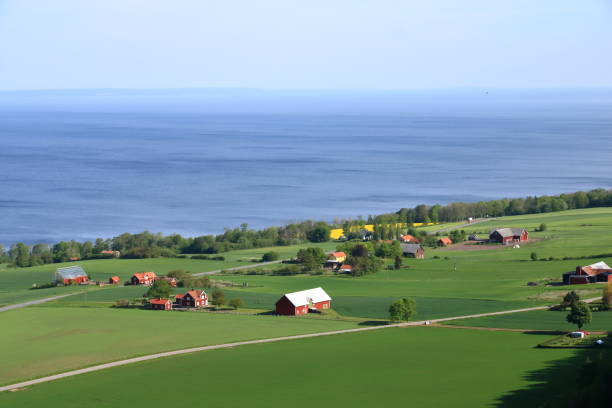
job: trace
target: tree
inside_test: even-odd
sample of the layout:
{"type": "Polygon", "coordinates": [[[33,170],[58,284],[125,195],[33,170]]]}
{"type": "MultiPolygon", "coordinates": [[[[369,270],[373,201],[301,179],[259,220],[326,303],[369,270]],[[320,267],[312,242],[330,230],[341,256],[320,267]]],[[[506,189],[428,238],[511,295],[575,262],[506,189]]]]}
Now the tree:
{"type": "Polygon", "coordinates": [[[269,262],[278,260],[280,258],[280,254],[278,252],[274,251],[271,251],[264,253],[262,257],[262,262],[269,262]]]}
{"type": "Polygon", "coordinates": [[[229,306],[230,306],[235,310],[236,310],[244,305],[241,299],[237,298],[233,299],[232,298],[229,302],[229,306]]]}
{"type": "Polygon", "coordinates": [[[31,265],[30,260],[30,253],[28,246],[22,243],[18,243],[15,248],[15,252],[14,259],[15,265],[19,267],[26,267],[31,265]]]}
{"type": "Polygon", "coordinates": [[[546,231],[547,229],[547,224],[543,223],[541,223],[537,230],[541,232],[546,231]]]}
{"type": "Polygon", "coordinates": [[[579,301],[571,304],[571,309],[569,313],[566,318],[567,322],[577,325],[579,331],[583,326],[590,323],[592,319],[592,314],[590,309],[588,305],[584,302],[579,301]]]}
{"type": "Polygon", "coordinates": [[[401,256],[396,256],[394,260],[394,269],[398,270],[401,269],[402,265],[402,260],[401,256]]]}
{"type": "Polygon", "coordinates": [[[312,242],[325,242],[329,240],[330,228],[328,224],[324,222],[317,222],[311,230],[307,234],[307,239],[312,242]]]}
{"type": "Polygon", "coordinates": [[[225,303],[225,296],[224,291],[218,288],[215,288],[212,293],[212,302],[216,307],[220,307],[224,305],[225,303]]]}
{"type": "Polygon", "coordinates": [[[566,307],[571,306],[580,301],[580,298],[578,294],[574,291],[570,291],[564,296],[562,305],[566,307]]]}
{"type": "Polygon", "coordinates": [[[538,260],[538,256],[536,252],[531,252],[531,253],[530,257],[532,261],[536,261],[538,260]]]}
{"type": "Polygon", "coordinates": [[[603,292],[602,301],[603,307],[607,310],[608,310],[612,309],[612,282],[610,282],[604,287],[603,292]]]}
{"type": "Polygon", "coordinates": [[[403,298],[395,301],[389,306],[390,320],[393,322],[403,321],[407,321],[411,319],[416,313],[416,301],[412,298],[403,298]]]}
{"type": "Polygon", "coordinates": [[[172,294],[173,290],[169,282],[164,279],[157,279],[153,284],[148,290],[145,297],[152,298],[168,298],[172,294]]]}

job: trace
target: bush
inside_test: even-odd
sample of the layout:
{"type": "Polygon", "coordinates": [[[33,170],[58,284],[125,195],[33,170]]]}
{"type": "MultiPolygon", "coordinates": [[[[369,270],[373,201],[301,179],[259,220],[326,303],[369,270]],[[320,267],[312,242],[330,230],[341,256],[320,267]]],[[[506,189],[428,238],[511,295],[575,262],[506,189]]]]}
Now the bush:
{"type": "Polygon", "coordinates": [[[129,300],[125,299],[120,299],[116,301],[115,306],[116,307],[128,307],[129,305],[129,300]]]}
{"type": "Polygon", "coordinates": [[[237,298],[233,299],[231,299],[228,304],[235,310],[236,310],[244,305],[241,299],[237,298]]]}
{"type": "Polygon", "coordinates": [[[532,261],[537,261],[538,257],[537,253],[535,252],[531,252],[530,257],[532,261]]]}
{"type": "Polygon", "coordinates": [[[276,261],[280,259],[280,254],[277,252],[273,251],[269,251],[269,252],[264,253],[261,260],[263,262],[269,262],[276,261]]]}

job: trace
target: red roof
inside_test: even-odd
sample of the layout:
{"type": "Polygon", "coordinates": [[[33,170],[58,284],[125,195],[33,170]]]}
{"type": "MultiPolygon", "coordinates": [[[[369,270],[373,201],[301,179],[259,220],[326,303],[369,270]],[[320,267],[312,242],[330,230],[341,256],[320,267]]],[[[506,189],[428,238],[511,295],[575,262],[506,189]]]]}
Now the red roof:
{"type": "Polygon", "coordinates": [[[344,264],[342,265],[341,265],[339,269],[342,270],[351,270],[353,269],[352,265],[344,264]]]}
{"type": "Polygon", "coordinates": [[[178,299],[182,299],[185,295],[186,294],[178,294],[174,296],[176,297],[174,298],[178,299]]]}
{"type": "Polygon", "coordinates": [[[135,273],[133,276],[137,278],[140,281],[148,280],[152,280],[156,278],[157,277],[155,273],[153,272],[144,272],[142,273],[135,273]]]}
{"type": "Polygon", "coordinates": [[[114,282],[119,282],[120,280],[121,279],[117,276],[114,276],[109,279],[114,282]]]}
{"type": "Polygon", "coordinates": [[[329,256],[336,258],[346,257],[346,254],[343,252],[334,252],[329,256]]]}
{"type": "Polygon", "coordinates": [[[190,290],[192,291],[188,291],[184,296],[187,294],[188,294],[193,298],[195,299],[204,298],[206,297],[206,293],[204,291],[200,290],[190,290]]]}
{"type": "Polygon", "coordinates": [[[411,241],[418,242],[418,241],[414,236],[408,234],[400,236],[400,240],[404,241],[405,242],[409,242],[411,241]]]}
{"type": "Polygon", "coordinates": [[[444,237],[446,238],[440,238],[439,241],[440,242],[446,245],[448,245],[452,244],[452,240],[450,238],[444,237]]]}
{"type": "Polygon", "coordinates": [[[149,302],[151,304],[165,305],[166,304],[170,302],[170,300],[168,299],[150,299],[149,302]]]}

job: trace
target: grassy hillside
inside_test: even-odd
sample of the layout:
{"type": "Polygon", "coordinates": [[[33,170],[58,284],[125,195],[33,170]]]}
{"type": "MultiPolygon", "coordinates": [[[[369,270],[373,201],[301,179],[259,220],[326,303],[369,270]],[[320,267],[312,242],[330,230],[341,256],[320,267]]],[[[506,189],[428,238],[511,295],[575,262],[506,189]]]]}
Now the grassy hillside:
{"type": "MultiPolygon", "coordinates": [[[[573,355],[572,350],[545,350],[532,347],[549,337],[520,334],[432,328],[408,328],[298,340],[205,352],[136,364],[39,385],[23,391],[0,394],[0,406],[81,408],[86,400],[88,407],[129,406],[168,407],[182,399],[204,398],[206,405],[270,407],[285,407],[289,400],[294,408],[311,407],[315,402],[323,406],[375,406],[406,405],[418,407],[467,406],[479,407],[492,406],[514,390],[535,385],[535,381],[525,378],[528,372],[543,369],[552,362],[573,355]]],[[[524,400],[522,406],[539,406],[550,394],[534,393],[524,400]]]]}

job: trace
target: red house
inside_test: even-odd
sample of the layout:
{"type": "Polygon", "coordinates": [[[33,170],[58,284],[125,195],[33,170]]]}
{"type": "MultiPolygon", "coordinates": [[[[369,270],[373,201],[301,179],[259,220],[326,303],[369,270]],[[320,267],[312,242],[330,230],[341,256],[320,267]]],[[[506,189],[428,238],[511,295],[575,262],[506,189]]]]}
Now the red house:
{"type": "Polygon", "coordinates": [[[331,297],[320,287],[317,288],[285,294],[276,302],[276,313],[280,315],[301,315],[319,310],[328,309],[331,307],[331,297]]]}
{"type": "Polygon", "coordinates": [[[109,284],[119,284],[120,282],[120,278],[118,276],[114,276],[110,278],[109,279],[109,284]]]}
{"type": "Polygon", "coordinates": [[[150,305],[153,310],[172,310],[172,302],[168,299],[150,299],[149,302],[150,305]]]}
{"type": "Polygon", "coordinates": [[[132,285],[152,285],[155,280],[157,279],[157,275],[153,272],[144,272],[140,273],[136,273],[132,276],[130,281],[132,285]]]}
{"type": "Polygon", "coordinates": [[[200,290],[191,290],[184,294],[180,294],[175,297],[175,302],[179,305],[185,307],[203,307],[208,306],[208,299],[207,295],[204,291],[200,290]]]}
{"type": "Polygon", "coordinates": [[[452,240],[449,238],[447,237],[443,237],[445,238],[440,238],[437,242],[439,246],[447,246],[452,244],[452,240]]]}
{"type": "Polygon", "coordinates": [[[499,228],[491,231],[489,235],[489,240],[494,242],[498,242],[504,244],[511,242],[519,242],[528,240],[528,231],[522,228],[499,228]]]}
{"type": "Polygon", "coordinates": [[[58,268],[55,275],[56,281],[65,285],[68,285],[73,283],[80,284],[88,281],[88,277],[86,273],[81,266],[71,266],[73,267],[58,268]]]}

